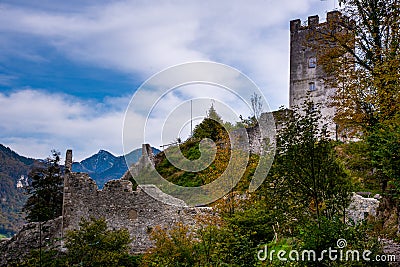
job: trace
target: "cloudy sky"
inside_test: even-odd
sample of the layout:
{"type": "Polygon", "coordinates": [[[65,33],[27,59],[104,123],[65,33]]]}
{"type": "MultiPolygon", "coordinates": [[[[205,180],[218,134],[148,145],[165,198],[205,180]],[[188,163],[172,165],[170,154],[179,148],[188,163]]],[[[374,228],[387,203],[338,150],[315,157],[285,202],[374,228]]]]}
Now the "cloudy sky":
{"type": "MultiPolygon", "coordinates": [[[[334,8],[334,0],[323,1],[319,0],[199,1],[131,1],[83,0],[62,1],[46,0],[34,1],[12,0],[0,0],[0,142],[23,155],[38,158],[47,157],[53,148],[63,152],[68,148],[74,149],[74,160],[80,160],[104,148],[116,155],[123,154],[122,135],[124,114],[133,95],[144,82],[157,73],[174,65],[195,61],[213,61],[231,66],[249,77],[260,89],[272,110],[282,105],[288,106],[289,74],[289,21],[298,18],[306,20],[307,16],[318,14],[324,21],[326,12],[334,8]]],[[[164,98],[157,104],[164,107],[171,106],[170,114],[174,113],[172,106],[196,96],[193,91],[207,92],[203,85],[196,88],[192,86],[164,98]]],[[[159,146],[161,142],[154,140],[154,146],[159,146]]],[[[218,102],[208,101],[207,105],[214,103],[218,107],[218,102]]],[[[140,141],[130,146],[140,147],[140,141]]],[[[210,99],[214,98],[212,89],[209,94],[210,99]]],[[[152,136],[145,141],[153,142],[152,136]]],[[[197,111],[205,115],[203,110],[197,111]]]]}

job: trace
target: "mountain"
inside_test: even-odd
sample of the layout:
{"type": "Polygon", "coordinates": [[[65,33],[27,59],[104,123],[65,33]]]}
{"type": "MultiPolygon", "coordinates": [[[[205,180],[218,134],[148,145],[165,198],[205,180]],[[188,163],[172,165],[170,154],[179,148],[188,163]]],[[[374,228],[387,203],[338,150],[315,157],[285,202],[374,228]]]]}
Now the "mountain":
{"type": "MultiPolygon", "coordinates": [[[[128,169],[126,162],[126,159],[129,165],[136,163],[139,159],[141,155],[141,149],[139,148],[129,153],[125,156],[115,156],[108,151],[102,150],[86,159],[85,159],[80,162],[74,162],[72,166],[72,171],[77,172],[84,172],[89,174],[96,182],[99,188],[102,188],[106,182],[113,179],[117,179],[121,178],[128,169]]],[[[157,148],[152,148],[154,155],[160,152],[157,148]]]]}
{"type": "Polygon", "coordinates": [[[79,162],[74,162],[72,166],[72,171],[77,172],[99,173],[100,173],[112,167],[117,159],[117,157],[108,152],[104,150],[100,150],[98,153],[93,155],[86,159],[85,159],[78,163],[79,162]]]}
{"type": "Polygon", "coordinates": [[[27,197],[24,190],[21,187],[27,183],[28,174],[35,161],[34,159],[21,156],[16,153],[9,148],[0,144],[0,234],[11,236],[22,226],[25,221],[22,209],[27,197]]]}

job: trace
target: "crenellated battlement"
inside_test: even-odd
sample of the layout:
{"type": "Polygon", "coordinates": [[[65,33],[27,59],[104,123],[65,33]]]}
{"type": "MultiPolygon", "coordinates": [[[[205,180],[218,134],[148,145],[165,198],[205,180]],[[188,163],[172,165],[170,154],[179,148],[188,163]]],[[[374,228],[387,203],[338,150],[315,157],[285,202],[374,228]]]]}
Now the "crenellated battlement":
{"type": "Polygon", "coordinates": [[[290,31],[291,33],[295,33],[304,30],[306,30],[320,26],[323,26],[327,24],[339,22],[342,17],[342,15],[340,11],[332,11],[327,13],[326,22],[319,23],[319,16],[317,15],[309,16],[307,21],[307,25],[302,25],[302,23],[300,19],[291,20],[290,23],[290,31]]]}

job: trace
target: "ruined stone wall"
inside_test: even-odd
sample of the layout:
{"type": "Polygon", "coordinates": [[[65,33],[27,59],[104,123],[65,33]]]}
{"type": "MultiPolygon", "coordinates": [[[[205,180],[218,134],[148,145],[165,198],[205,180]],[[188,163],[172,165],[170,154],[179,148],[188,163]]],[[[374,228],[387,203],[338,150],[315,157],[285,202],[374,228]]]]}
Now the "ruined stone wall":
{"type": "Polygon", "coordinates": [[[99,190],[96,184],[87,174],[81,173],[71,173],[67,177],[68,183],[65,188],[64,213],[64,231],[77,228],[81,218],[88,218],[93,217],[98,218],[102,217],[106,219],[108,226],[112,229],[117,229],[124,228],[128,229],[133,240],[131,244],[131,252],[140,253],[148,249],[152,244],[149,238],[149,234],[152,228],[158,225],[166,227],[170,227],[178,222],[182,222],[188,224],[194,224],[193,217],[197,210],[188,208],[169,205],[163,203],[151,197],[140,187],[136,190],[132,190],[132,182],[125,180],[113,180],[106,183],[103,189],[99,190]]]}
{"type": "Polygon", "coordinates": [[[288,117],[292,113],[287,109],[285,110],[280,110],[272,112],[266,112],[261,114],[259,120],[260,124],[254,126],[246,129],[245,128],[248,139],[243,139],[240,133],[241,129],[232,131],[230,134],[230,140],[234,139],[239,142],[239,147],[242,149],[248,149],[250,153],[259,155],[267,152],[271,150],[272,146],[275,141],[274,139],[270,140],[270,137],[276,136],[274,135],[281,130],[284,124],[288,117]],[[260,125],[264,125],[264,129],[260,129],[260,125]],[[275,128],[268,127],[273,125],[275,128]],[[273,119],[273,123],[269,122],[273,119]]]}

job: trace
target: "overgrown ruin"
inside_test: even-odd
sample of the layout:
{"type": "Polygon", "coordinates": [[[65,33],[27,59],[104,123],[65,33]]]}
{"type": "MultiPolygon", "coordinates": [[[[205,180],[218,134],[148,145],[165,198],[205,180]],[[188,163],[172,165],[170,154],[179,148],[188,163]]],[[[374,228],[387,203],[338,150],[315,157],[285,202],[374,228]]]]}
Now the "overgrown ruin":
{"type": "MultiPolygon", "coordinates": [[[[187,224],[194,224],[194,217],[202,208],[189,208],[180,200],[167,195],[153,185],[142,185],[133,190],[131,182],[125,178],[129,175],[127,173],[120,180],[112,180],[106,183],[103,189],[99,190],[94,180],[90,178],[88,174],[72,172],[72,151],[68,149],[66,153],[64,185],[63,216],[39,225],[39,223],[27,223],[22,230],[9,240],[5,240],[0,243],[0,252],[2,256],[0,265],[5,265],[10,261],[20,259],[32,249],[38,249],[40,246],[44,248],[57,248],[62,249],[62,238],[68,230],[77,229],[82,218],[105,218],[109,229],[118,229],[125,228],[129,231],[132,241],[130,248],[131,253],[142,253],[153,245],[148,235],[155,226],[169,228],[179,222],[187,224]],[[157,194],[158,200],[148,195],[145,190],[157,194]],[[168,205],[163,202],[176,203],[176,205],[168,205]]],[[[138,163],[131,168],[135,169],[134,173],[137,173],[147,165],[152,163],[152,151],[149,145],[145,144],[142,149],[142,156],[138,163]]]]}

